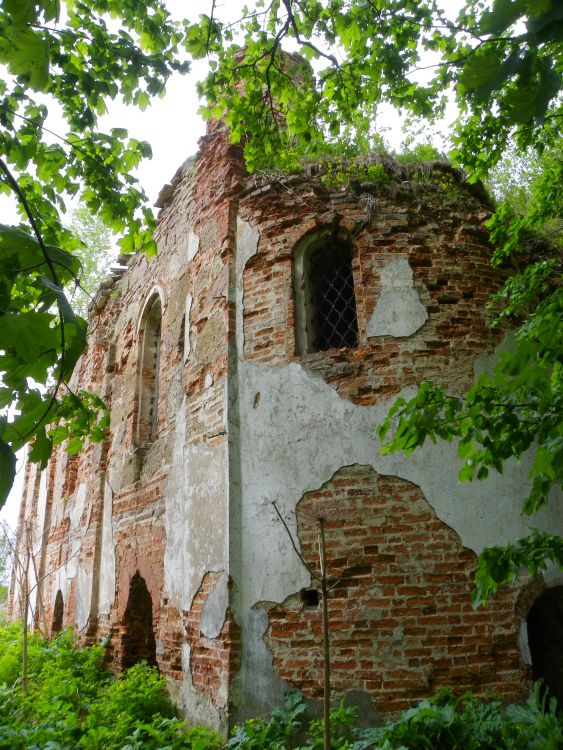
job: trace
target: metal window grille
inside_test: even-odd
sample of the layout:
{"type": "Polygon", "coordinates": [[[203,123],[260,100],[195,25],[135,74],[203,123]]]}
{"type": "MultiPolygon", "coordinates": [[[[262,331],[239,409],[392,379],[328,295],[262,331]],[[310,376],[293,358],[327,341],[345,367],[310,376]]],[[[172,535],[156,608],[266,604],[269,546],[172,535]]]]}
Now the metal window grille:
{"type": "Polygon", "coordinates": [[[327,243],[313,251],[310,257],[309,274],[312,308],[313,349],[319,351],[344,347],[356,347],[358,343],[358,327],[350,251],[347,247],[336,243],[327,243]]]}

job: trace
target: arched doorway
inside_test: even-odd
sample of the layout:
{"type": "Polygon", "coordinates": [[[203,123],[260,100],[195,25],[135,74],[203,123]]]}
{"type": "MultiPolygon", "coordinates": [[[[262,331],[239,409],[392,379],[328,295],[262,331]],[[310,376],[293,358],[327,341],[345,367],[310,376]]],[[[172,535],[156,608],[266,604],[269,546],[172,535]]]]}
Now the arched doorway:
{"type": "Polygon", "coordinates": [[[64,602],[61,590],[59,589],[57,592],[54,605],[51,630],[51,634],[53,635],[61,631],[63,626],[64,610],[64,602]]]}
{"type": "Polygon", "coordinates": [[[558,707],[563,707],[563,586],[556,586],[545,591],[538,597],[531,608],[527,618],[528,639],[532,662],[534,680],[543,679],[551,695],[557,697],[558,707]]]}
{"type": "Polygon", "coordinates": [[[125,669],[145,659],[149,664],[156,666],[156,647],[153,624],[152,600],[144,579],[137,570],[130,583],[128,601],[123,620],[123,630],[121,660],[121,669],[125,669]]]}

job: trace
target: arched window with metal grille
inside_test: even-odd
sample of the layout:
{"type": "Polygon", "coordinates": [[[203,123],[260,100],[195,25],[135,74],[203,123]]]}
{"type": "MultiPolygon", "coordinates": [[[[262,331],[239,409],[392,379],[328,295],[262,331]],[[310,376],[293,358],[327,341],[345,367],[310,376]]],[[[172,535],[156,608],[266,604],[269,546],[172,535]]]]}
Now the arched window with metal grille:
{"type": "Polygon", "coordinates": [[[324,231],[306,237],[296,248],[294,258],[294,282],[296,309],[296,349],[299,354],[346,347],[351,348],[358,346],[358,326],[352,267],[352,246],[334,232],[324,231]]]}

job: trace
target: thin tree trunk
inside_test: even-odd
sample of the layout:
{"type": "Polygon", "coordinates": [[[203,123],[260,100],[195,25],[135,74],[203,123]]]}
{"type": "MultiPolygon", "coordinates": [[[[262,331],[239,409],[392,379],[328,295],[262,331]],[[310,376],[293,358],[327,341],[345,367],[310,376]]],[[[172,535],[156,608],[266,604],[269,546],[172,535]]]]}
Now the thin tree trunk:
{"type": "Polygon", "coordinates": [[[331,744],[330,721],[330,702],[331,698],[330,679],[330,651],[329,628],[328,599],[328,590],[326,570],[326,557],[324,527],[324,522],[322,518],[319,521],[319,549],[321,569],[322,618],[323,638],[323,744],[324,750],[330,750],[331,744]]]}
{"type": "Polygon", "coordinates": [[[27,693],[28,687],[28,628],[29,606],[29,579],[28,581],[29,569],[30,553],[28,545],[26,544],[26,554],[22,585],[23,593],[23,616],[22,649],[22,688],[24,695],[27,693]]]}

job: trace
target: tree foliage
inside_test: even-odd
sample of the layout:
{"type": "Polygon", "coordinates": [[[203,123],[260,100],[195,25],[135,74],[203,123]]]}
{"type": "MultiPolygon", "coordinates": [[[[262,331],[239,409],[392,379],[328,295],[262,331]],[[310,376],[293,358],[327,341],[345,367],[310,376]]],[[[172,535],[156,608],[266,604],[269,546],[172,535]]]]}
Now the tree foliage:
{"type": "Polygon", "coordinates": [[[85,318],[88,314],[88,309],[100,284],[108,274],[111,266],[115,259],[112,253],[110,231],[100,218],[93,215],[84,205],[72,211],[71,229],[74,235],[79,238],[81,245],[75,249],[74,254],[79,259],[81,266],[80,277],[69,290],[70,301],[73,308],[78,314],[85,318]]]}
{"type": "Polygon", "coordinates": [[[274,158],[290,143],[304,154],[315,154],[326,142],[352,138],[359,146],[369,141],[378,104],[385,101],[415,116],[434,119],[443,113],[449,90],[454,92],[461,114],[457,125],[455,158],[483,176],[488,168],[497,162],[510,139],[516,137],[519,146],[536,145],[546,119],[560,124],[561,112],[557,107],[562,88],[563,56],[560,43],[563,33],[563,11],[557,0],[497,0],[486,3],[469,0],[455,22],[431,0],[274,0],[268,3],[259,0],[249,7],[240,24],[226,24],[210,13],[188,29],[187,47],[194,57],[210,56],[212,70],[200,87],[200,94],[207,99],[206,116],[226,119],[234,140],[246,139],[246,155],[251,169],[264,155],[274,158]],[[421,55],[433,55],[435,73],[429,81],[420,82],[421,55]]]}
{"type": "Polygon", "coordinates": [[[123,251],[154,251],[154,217],[131,171],[150,151],[150,146],[131,137],[121,127],[104,134],[96,127],[110,100],[118,98],[142,109],[163,92],[167,80],[174,71],[186,72],[188,63],[181,60],[182,29],[171,21],[160,0],[139,3],[132,0],[68,0],[62,12],[59,0],[4,0],[0,9],[0,61],[8,71],[0,83],[0,192],[14,196],[22,220],[19,226],[0,226],[0,423],[0,506],[5,500],[13,481],[16,450],[31,440],[29,458],[47,464],[54,440],[61,440],[64,432],[76,449],[88,433],[92,439],[103,439],[106,418],[101,401],[91,394],[73,394],[66,385],[85,345],[86,323],[70,306],[64,289],[80,279],[81,267],[75,253],[81,242],[60,219],[70,198],[79,195],[84,205],[114,231],[123,235],[119,243],[123,251]],[[57,134],[50,130],[49,107],[61,114],[66,132],[57,134]],[[54,436],[49,426],[62,417],[62,426],[54,436]]]}

